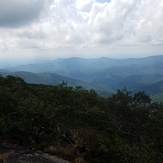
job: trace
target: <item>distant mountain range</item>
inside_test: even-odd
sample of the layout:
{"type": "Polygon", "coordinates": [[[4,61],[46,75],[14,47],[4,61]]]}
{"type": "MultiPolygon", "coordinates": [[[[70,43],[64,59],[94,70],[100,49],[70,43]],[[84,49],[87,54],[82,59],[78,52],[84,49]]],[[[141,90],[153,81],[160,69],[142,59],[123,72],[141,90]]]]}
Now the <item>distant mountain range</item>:
{"type": "Polygon", "coordinates": [[[143,58],[116,59],[108,58],[104,57],[100,58],[88,59],[79,58],[71,57],[73,58],[58,59],[39,64],[34,64],[22,65],[15,67],[9,68],[6,70],[0,70],[0,74],[4,76],[9,75],[16,75],[24,78],[26,82],[32,83],[54,85],[58,84],[64,81],[70,85],[75,86],[80,85],[88,89],[93,88],[99,92],[103,94],[107,94],[116,91],[117,89],[121,89],[125,87],[134,92],[138,91],[143,90],[152,95],[163,93],[163,55],[159,56],[154,56],[143,58]]]}

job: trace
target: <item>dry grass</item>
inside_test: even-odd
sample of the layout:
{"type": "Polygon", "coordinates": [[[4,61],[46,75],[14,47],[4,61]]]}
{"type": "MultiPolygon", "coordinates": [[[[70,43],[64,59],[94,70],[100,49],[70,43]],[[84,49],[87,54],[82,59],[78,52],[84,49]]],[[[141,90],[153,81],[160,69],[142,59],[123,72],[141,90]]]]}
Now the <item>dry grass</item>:
{"type": "Polygon", "coordinates": [[[84,157],[80,156],[76,158],[71,162],[74,163],[86,163],[83,158],[84,157]]]}
{"type": "Polygon", "coordinates": [[[0,163],[3,163],[4,161],[4,155],[0,154],[0,163]]]}
{"type": "Polygon", "coordinates": [[[55,146],[51,146],[44,151],[47,152],[53,155],[56,155],[72,162],[73,163],[86,163],[84,160],[83,156],[81,156],[78,154],[77,149],[73,146],[67,147],[55,146]]]}
{"type": "Polygon", "coordinates": [[[49,153],[53,155],[56,155],[63,158],[70,160],[74,160],[77,156],[77,152],[76,148],[72,146],[68,147],[54,146],[50,146],[49,148],[45,149],[45,152],[49,153]]]}

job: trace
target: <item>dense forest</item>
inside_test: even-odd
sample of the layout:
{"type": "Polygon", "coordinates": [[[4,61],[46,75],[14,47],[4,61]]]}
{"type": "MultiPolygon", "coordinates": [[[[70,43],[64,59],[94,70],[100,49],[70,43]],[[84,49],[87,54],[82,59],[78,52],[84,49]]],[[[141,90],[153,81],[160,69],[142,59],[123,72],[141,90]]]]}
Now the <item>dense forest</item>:
{"type": "Polygon", "coordinates": [[[70,87],[64,82],[56,86],[29,84],[19,77],[10,76],[4,77],[0,76],[0,140],[25,146],[34,149],[38,149],[51,154],[56,155],[72,162],[89,163],[150,163],[161,163],[163,159],[163,103],[152,103],[150,97],[145,92],[141,91],[135,94],[126,89],[119,90],[114,94],[109,97],[101,97],[93,90],[86,90],[80,86],[74,87],[70,87]]]}

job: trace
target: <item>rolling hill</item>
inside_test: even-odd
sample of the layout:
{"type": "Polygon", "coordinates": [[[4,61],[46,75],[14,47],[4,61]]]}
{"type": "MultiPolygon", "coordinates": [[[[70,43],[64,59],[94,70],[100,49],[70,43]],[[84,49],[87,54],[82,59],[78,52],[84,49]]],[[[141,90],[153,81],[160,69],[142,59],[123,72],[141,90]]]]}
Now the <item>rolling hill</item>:
{"type": "Polygon", "coordinates": [[[61,81],[65,81],[69,84],[73,86],[81,85],[86,88],[93,88],[99,92],[114,92],[118,89],[121,89],[125,87],[133,91],[138,91],[143,90],[152,95],[162,93],[163,91],[162,87],[163,75],[163,55],[159,56],[154,56],[143,58],[116,59],[108,58],[104,57],[100,58],[88,59],[72,57],[73,58],[58,59],[39,64],[34,64],[22,65],[15,67],[9,68],[6,70],[1,70],[1,75],[6,75],[8,74],[13,75],[15,74],[25,79],[26,82],[33,83],[42,84],[55,85],[61,83],[61,81]]]}
{"type": "Polygon", "coordinates": [[[22,71],[12,72],[7,71],[3,72],[5,71],[0,71],[0,74],[5,77],[6,76],[10,75],[14,76],[18,76],[22,78],[28,83],[40,84],[51,85],[56,85],[60,84],[64,81],[65,83],[66,81],[68,85],[73,86],[77,86],[81,85],[85,87],[85,88],[89,88],[89,85],[86,83],[82,81],[69,78],[69,77],[62,76],[57,74],[51,73],[34,73],[22,71]]]}

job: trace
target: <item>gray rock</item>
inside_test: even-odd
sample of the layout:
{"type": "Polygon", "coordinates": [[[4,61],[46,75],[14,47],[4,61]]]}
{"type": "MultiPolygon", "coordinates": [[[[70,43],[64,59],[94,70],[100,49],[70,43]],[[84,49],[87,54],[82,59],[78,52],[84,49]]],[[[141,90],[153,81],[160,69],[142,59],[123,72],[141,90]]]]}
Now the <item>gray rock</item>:
{"type": "Polygon", "coordinates": [[[52,156],[48,154],[46,154],[42,152],[36,152],[25,148],[17,145],[13,145],[5,143],[1,143],[0,146],[0,154],[2,158],[3,156],[3,163],[70,163],[67,161],[62,159],[55,156],[52,156]]]}

